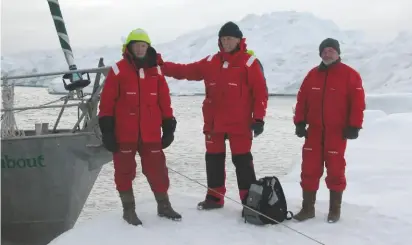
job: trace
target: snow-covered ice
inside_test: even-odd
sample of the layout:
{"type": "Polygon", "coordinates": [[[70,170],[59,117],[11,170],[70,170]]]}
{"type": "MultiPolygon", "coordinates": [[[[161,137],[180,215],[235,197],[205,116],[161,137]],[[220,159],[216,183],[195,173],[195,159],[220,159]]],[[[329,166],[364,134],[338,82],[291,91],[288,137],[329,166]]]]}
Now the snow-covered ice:
{"type": "MultiPolygon", "coordinates": [[[[134,227],[126,224],[121,218],[121,207],[117,201],[117,209],[98,214],[78,224],[71,230],[63,234],[50,243],[50,245],[115,244],[154,244],[263,244],[320,244],[294,231],[298,231],[324,244],[345,245],[386,244],[412,244],[412,209],[410,208],[412,200],[412,186],[410,182],[412,174],[412,144],[411,140],[412,111],[399,113],[385,112],[375,104],[375,109],[365,112],[365,124],[358,140],[349,141],[347,152],[347,169],[348,189],[344,192],[341,220],[335,224],[327,224],[326,219],[328,208],[328,194],[323,177],[316,205],[316,218],[302,223],[287,221],[280,225],[259,227],[244,223],[240,216],[241,206],[227,199],[225,208],[217,211],[200,211],[196,209],[197,202],[203,198],[204,189],[186,188],[180,185],[197,185],[182,179],[178,187],[173,187],[177,180],[173,180],[170,195],[174,208],[182,213],[184,219],[178,223],[157,217],[154,198],[148,189],[137,195],[137,211],[144,223],[144,227],[134,227]]],[[[281,177],[290,210],[294,212],[299,210],[301,199],[301,190],[299,185],[300,163],[300,152],[296,152],[296,156],[292,158],[294,162],[293,169],[281,177]]],[[[188,141],[188,148],[191,144],[190,133],[198,134],[197,129],[182,120],[191,116],[182,111],[185,107],[177,107],[177,112],[183,124],[179,131],[187,130],[186,137],[179,142],[188,141]]],[[[275,111],[272,104],[269,116],[270,120],[277,116],[277,121],[286,116],[286,123],[291,124],[292,109],[288,114],[281,110],[275,111]]],[[[175,97],[173,102],[179,104],[181,99],[187,105],[186,109],[198,106],[200,99],[175,97]],[[194,104],[187,104],[191,99],[194,104]]],[[[203,162],[202,159],[184,166],[187,173],[191,167],[203,171],[203,162]]],[[[272,143],[274,139],[265,142],[265,146],[277,151],[281,146],[272,143]]],[[[259,175],[270,173],[270,164],[266,164],[266,169],[257,171],[259,175]]],[[[255,155],[260,155],[260,147],[254,149],[255,155]]],[[[301,147],[302,139],[293,138],[301,147]]],[[[235,192],[231,192],[228,196],[237,199],[235,192]]],[[[100,204],[113,200],[98,200],[100,204]]],[[[175,165],[171,163],[170,168],[176,169],[175,165]]],[[[383,99],[382,105],[389,103],[383,99]]],[[[183,171],[183,166],[176,170],[183,171]]],[[[101,198],[107,194],[101,193],[101,198]]],[[[92,198],[99,198],[98,194],[92,198]]],[[[205,183],[204,179],[200,182],[205,183]]]]}
{"type": "MultiPolygon", "coordinates": [[[[342,30],[332,21],[319,18],[310,13],[288,11],[270,13],[259,16],[251,14],[237,22],[247,39],[248,48],[254,50],[258,58],[262,61],[270,93],[277,93],[295,94],[302,80],[309,69],[320,63],[318,52],[318,46],[323,39],[329,37],[337,38],[341,42],[342,60],[357,69],[362,75],[367,93],[389,93],[412,92],[412,34],[403,32],[390,42],[370,42],[363,39],[362,31],[342,30]]],[[[161,44],[154,43],[154,47],[162,54],[165,60],[184,63],[197,61],[217,51],[217,35],[220,25],[216,25],[188,33],[170,42],[161,44]]],[[[66,70],[67,66],[61,50],[39,51],[27,52],[10,56],[2,56],[2,75],[7,73],[11,75],[24,73],[66,70]]],[[[120,50],[121,46],[119,36],[119,45],[85,49],[77,48],[73,50],[76,62],[78,68],[89,68],[97,66],[99,58],[103,57],[106,65],[110,65],[121,58],[120,50]]],[[[168,77],[170,89],[173,94],[182,95],[204,93],[203,83],[196,82],[178,81],[168,77]]],[[[15,81],[26,86],[41,86],[48,87],[51,93],[66,93],[60,78],[53,78],[47,79],[29,79],[15,81]]],[[[91,92],[93,84],[85,90],[91,92]]]]}
{"type": "MultiPolygon", "coordinates": [[[[366,105],[368,110],[380,110],[388,114],[395,113],[412,112],[412,93],[387,93],[385,94],[375,94],[366,96],[366,105]]],[[[412,88],[412,83],[410,85],[412,88]]]]}

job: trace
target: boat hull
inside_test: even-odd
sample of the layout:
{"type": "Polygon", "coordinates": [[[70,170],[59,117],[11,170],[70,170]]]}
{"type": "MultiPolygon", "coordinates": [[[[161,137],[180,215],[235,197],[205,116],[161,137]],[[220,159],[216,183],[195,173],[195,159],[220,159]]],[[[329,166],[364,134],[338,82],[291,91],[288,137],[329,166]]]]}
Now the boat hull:
{"type": "Polygon", "coordinates": [[[45,245],[58,236],[73,227],[77,220],[103,165],[113,160],[111,154],[98,145],[100,141],[94,134],[89,132],[80,132],[78,133],[62,133],[1,140],[1,151],[2,168],[1,177],[1,216],[2,244],[18,244],[45,245]]]}

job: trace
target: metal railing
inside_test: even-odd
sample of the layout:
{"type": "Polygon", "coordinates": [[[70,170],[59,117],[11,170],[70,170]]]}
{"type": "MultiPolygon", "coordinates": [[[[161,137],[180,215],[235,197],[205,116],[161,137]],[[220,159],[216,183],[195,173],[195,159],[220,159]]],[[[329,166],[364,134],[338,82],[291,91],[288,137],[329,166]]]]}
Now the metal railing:
{"type": "MultiPolygon", "coordinates": [[[[83,129],[87,126],[88,121],[97,116],[97,104],[99,100],[100,92],[104,84],[105,78],[100,85],[101,74],[102,74],[106,77],[110,67],[104,65],[103,58],[100,58],[97,68],[82,69],[40,73],[22,75],[8,76],[7,75],[0,77],[3,82],[2,86],[8,85],[9,80],[23,79],[27,78],[65,75],[79,73],[77,74],[89,73],[96,74],[95,80],[93,86],[93,91],[90,98],[85,101],[84,95],[75,97],[74,91],[68,91],[67,95],[55,101],[49,102],[43,105],[6,108],[1,109],[1,112],[6,112],[15,111],[19,112],[28,110],[32,110],[50,108],[61,108],[53,128],[52,133],[56,133],[57,127],[66,107],[78,107],[82,111],[81,116],[79,113],[78,119],[71,131],[74,132],[78,129],[80,130],[79,126],[82,120],[86,117],[83,123],[83,129]],[[68,104],[68,100],[79,100],[82,102],[78,103],[68,104]],[[64,101],[63,105],[49,105],[60,101],[64,101]]],[[[4,113],[2,116],[2,121],[3,119],[4,113]]]]}
{"type": "Polygon", "coordinates": [[[105,73],[111,68],[109,67],[104,66],[102,67],[92,68],[86,69],[70,70],[58,71],[54,72],[38,73],[24,75],[8,76],[3,76],[2,75],[1,80],[5,81],[8,80],[20,79],[37,77],[52,76],[68,74],[81,73],[85,72],[86,73],[105,73]]]}

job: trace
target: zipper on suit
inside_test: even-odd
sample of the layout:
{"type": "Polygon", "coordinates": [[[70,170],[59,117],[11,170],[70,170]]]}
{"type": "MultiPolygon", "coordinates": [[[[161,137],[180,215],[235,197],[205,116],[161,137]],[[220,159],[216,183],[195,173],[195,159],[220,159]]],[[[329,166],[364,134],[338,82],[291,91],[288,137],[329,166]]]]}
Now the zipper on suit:
{"type": "Polygon", "coordinates": [[[324,152],[325,148],[325,133],[326,127],[325,129],[324,114],[324,104],[326,88],[327,81],[328,75],[328,70],[326,70],[326,73],[323,86],[322,95],[322,108],[321,112],[322,126],[322,137],[321,141],[322,147],[322,159],[324,162],[325,154],[324,152]]]}
{"type": "Polygon", "coordinates": [[[139,149],[142,142],[141,133],[141,116],[140,118],[141,112],[141,96],[140,83],[141,81],[139,72],[138,68],[137,71],[135,68],[138,79],[138,149],[139,149]]]}
{"type": "MultiPolygon", "coordinates": [[[[213,115],[211,128],[211,132],[213,132],[216,112],[216,100],[217,99],[215,98],[212,105],[213,107],[213,113],[214,111],[213,115]]],[[[219,76],[216,77],[221,77],[222,72],[223,68],[224,61],[223,60],[221,56],[220,59],[221,60],[220,67],[220,72],[219,76]]],[[[218,88],[214,90],[220,90],[219,85],[216,78],[215,84],[216,82],[216,88],[218,88]]],[[[210,62],[212,63],[213,66],[213,60],[214,56],[210,62]]],[[[214,94],[215,96],[216,97],[216,91],[214,94]]]]}

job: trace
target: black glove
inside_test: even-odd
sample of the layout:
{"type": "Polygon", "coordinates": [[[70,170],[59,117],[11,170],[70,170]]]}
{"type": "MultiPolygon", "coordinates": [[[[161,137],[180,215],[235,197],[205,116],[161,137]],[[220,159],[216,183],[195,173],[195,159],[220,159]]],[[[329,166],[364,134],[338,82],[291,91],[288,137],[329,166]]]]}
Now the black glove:
{"type": "Polygon", "coordinates": [[[264,129],[264,121],[260,119],[255,119],[251,126],[251,130],[252,129],[254,133],[254,137],[256,137],[263,133],[264,129]]]}
{"type": "Polygon", "coordinates": [[[345,128],[343,134],[344,139],[357,139],[359,134],[360,128],[352,127],[353,126],[349,126],[345,128]]]}
{"type": "Polygon", "coordinates": [[[99,126],[102,133],[102,141],[103,145],[108,151],[113,152],[113,153],[118,151],[118,145],[116,141],[115,130],[115,122],[114,117],[110,116],[104,116],[99,118],[99,126]]]}
{"type": "Polygon", "coordinates": [[[306,123],[304,122],[300,122],[296,124],[295,125],[295,133],[299,138],[306,137],[307,137],[306,123]]]}
{"type": "Polygon", "coordinates": [[[119,149],[118,150],[118,145],[116,141],[116,138],[114,133],[105,133],[107,134],[103,134],[102,137],[103,146],[109,151],[113,153],[117,152],[119,149]]]}
{"type": "Polygon", "coordinates": [[[162,148],[164,149],[170,146],[174,140],[174,133],[176,128],[177,122],[175,118],[173,117],[171,118],[163,119],[162,124],[162,129],[163,133],[162,138],[162,148]]]}

